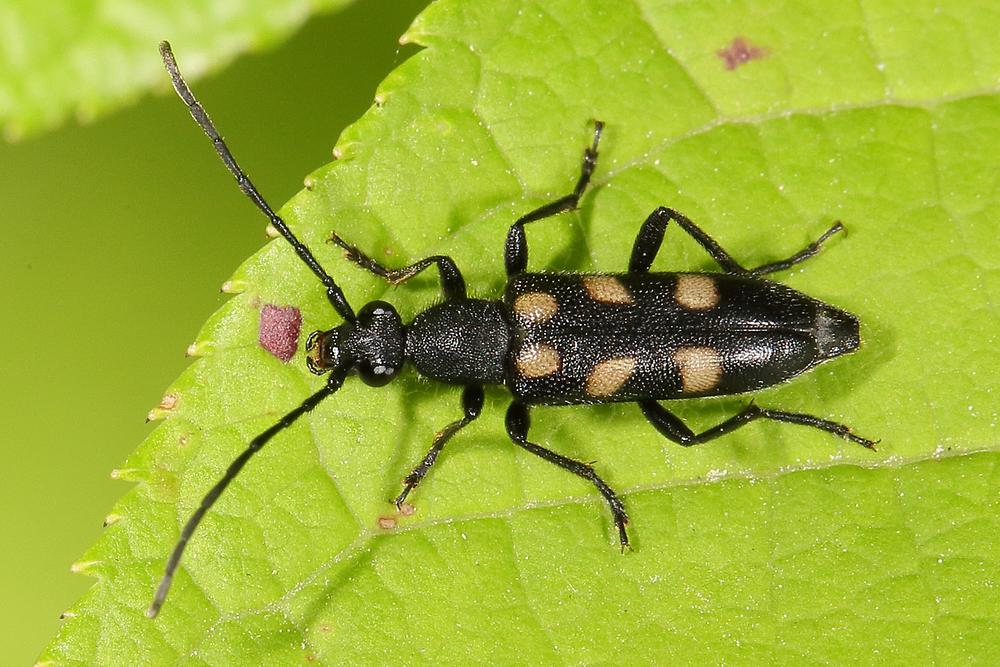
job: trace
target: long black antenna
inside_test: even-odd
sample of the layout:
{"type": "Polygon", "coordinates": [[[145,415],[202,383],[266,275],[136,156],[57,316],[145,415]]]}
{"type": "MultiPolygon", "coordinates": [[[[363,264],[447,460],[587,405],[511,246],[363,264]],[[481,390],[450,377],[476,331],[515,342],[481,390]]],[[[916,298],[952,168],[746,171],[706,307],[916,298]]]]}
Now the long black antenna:
{"type": "Polygon", "coordinates": [[[346,320],[350,322],[355,321],[355,314],[342,291],[335,282],[320,265],[306,246],[299,241],[280,216],[275,213],[240,167],[205,110],[182,77],[169,43],[164,41],[159,44],[160,54],[177,93],[187,106],[193,118],[212,141],[219,156],[235,178],[240,188],[268,218],[273,226],[290,244],[298,255],[326,287],[328,299],[337,312],[346,320]]]}
{"type": "Polygon", "coordinates": [[[274,436],[291,425],[300,417],[310,411],[324,399],[331,395],[339,389],[346,375],[347,367],[334,370],[325,387],[308,397],[297,407],[285,415],[277,422],[252,440],[249,445],[229,466],[223,476],[209,491],[183,527],[179,538],[167,562],[164,574],[157,589],[152,603],[146,613],[146,617],[153,618],[157,615],[165,600],[170,588],[176,568],[190,539],[203,518],[232,480],[236,477],[252,456],[256,453],[274,436]]]}

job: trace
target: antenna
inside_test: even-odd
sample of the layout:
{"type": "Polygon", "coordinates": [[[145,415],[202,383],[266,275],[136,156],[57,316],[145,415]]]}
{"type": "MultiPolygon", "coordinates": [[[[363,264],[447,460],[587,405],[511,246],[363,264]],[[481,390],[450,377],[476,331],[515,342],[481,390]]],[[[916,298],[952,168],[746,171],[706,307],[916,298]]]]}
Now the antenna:
{"type": "Polygon", "coordinates": [[[182,77],[169,43],[165,40],[158,45],[163,62],[172,81],[174,89],[187,106],[195,121],[212,141],[216,151],[226,166],[235,178],[239,187],[254,204],[267,216],[271,223],[289,243],[300,258],[320,280],[326,288],[329,301],[336,311],[347,321],[355,322],[355,315],[343,292],[332,278],[321,266],[309,250],[292,232],[282,218],[275,213],[239,165],[203,107],[182,77]]]}

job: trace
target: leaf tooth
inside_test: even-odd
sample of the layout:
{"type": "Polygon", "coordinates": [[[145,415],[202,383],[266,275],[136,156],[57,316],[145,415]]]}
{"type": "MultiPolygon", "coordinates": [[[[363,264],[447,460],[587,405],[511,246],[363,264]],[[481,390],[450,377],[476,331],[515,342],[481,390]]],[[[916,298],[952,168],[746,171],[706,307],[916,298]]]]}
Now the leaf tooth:
{"type": "Polygon", "coordinates": [[[332,155],[335,160],[340,160],[349,159],[355,155],[359,146],[358,142],[350,141],[339,142],[332,150],[332,155]]]}
{"type": "Polygon", "coordinates": [[[180,394],[172,391],[165,394],[158,405],[148,412],[146,420],[148,422],[165,418],[171,415],[177,407],[180,401],[180,394]]]}
{"type": "Polygon", "coordinates": [[[211,355],[215,349],[215,342],[202,340],[191,343],[186,349],[186,356],[191,357],[203,357],[211,355]]]}
{"type": "Polygon", "coordinates": [[[249,284],[245,281],[237,279],[232,279],[224,282],[220,288],[220,292],[228,294],[239,294],[245,291],[249,284]]]}
{"type": "Polygon", "coordinates": [[[84,561],[77,561],[71,564],[70,571],[75,574],[82,574],[96,577],[99,573],[95,570],[104,562],[100,560],[86,560],[84,561]]]}
{"type": "Polygon", "coordinates": [[[132,482],[145,481],[147,478],[148,471],[137,468],[116,468],[111,471],[110,477],[115,480],[131,481],[132,482]]]}

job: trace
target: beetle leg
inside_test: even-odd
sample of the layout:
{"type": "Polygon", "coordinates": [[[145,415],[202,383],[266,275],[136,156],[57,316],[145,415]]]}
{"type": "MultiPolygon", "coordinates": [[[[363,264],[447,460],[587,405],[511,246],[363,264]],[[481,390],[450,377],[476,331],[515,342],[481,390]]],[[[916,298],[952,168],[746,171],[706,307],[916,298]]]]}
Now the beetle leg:
{"type": "Polygon", "coordinates": [[[527,440],[527,435],[530,425],[530,418],[527,406],[515,400],[510,406],[506,414],[506,427],[508,435],[514,443],[534,454],[571,472],[593,483],[608,503],[619,534],[620,543],[623,551],[629,544],[626,526],[629,520],[623,503],[614,491],[596,473],[591,465],[565,457],[550,450],[527,440]]]}
{"type": "Polygon", "coordinates": [[[644,222],[634,242],[629,267],[629,273],[644,273],[648,272],[662,244],[667,224],[673,219],[686,232],[728,273],[746,275],[764,275],[789,268],[817,254],[821,246],[830,236],[843,230],[843,223],[837,222],[815,241],[788,258],[749,269],[742,266],[713,239],[686,216],[670,208],[658,207],[644,222]]]}
{"type": "Polygon", "coordinates": [[[527,243],[524,228],[525,224],[552,216],[562,212],[576,209],[580,198],[587,187],[596,165],[598,145],[603,127],[603,122],[596,120],[592,144],[584,152],[580,175],[576,185],[571,193],[531,211],[520,218],[509,229],[505,245],[505,266],[509,276],[520,274],[526,269],[528,257],[527,243]]]}
{"type": "Polygon", "coordinates": [[[684,215],[670,208],[659,207],[650,214],[641,227],[634,243],[629,265],[629,273],[647,273],[662,244],[667,224],[673,219],[678,225],[703,247],[706,251],[727,273],[740,274],[747,274],[748,270],[731,257],[721,246],[684,215]]]}
{"type": "Polygon", "coordinates": [[[449,256],[439,255],[427,257],[405,267],[397,269],[389,269],[367,255],[355,246],[348,243],[334,232],[331,237],[331,241],[344,249],[346,258],[366,270],[384,279],[392,285],[398,285],[412,278],[433,264],[437,264],[439,270],[441,286],[445,300],[462,299],[466,297],[465,281],[453,260],[449,256]]]}
{"type": "Polygon", "coordinates": [[[839,220],[815,241],[811,243],[797,253],[786,259],[762,265],[750,270],[751,275],[763,275],[787,269],[817,254],[825,241],[833,235],[844,230],[844,225],[839,220]]]}
{"type": "Polygon", "coordinates": [[[743,411],[700,433],[696,434],[678,418],[657,402],[653,400],[641,400],[639,405],[647,420],[664,436],[674,442],[683,446],[691,446],[707,442],[733,431],[758,418],[763,418],[813,427],[830,433],[873,450],[878,441],[873,441],[854,435],[847,426],[805,414],[764,409],[752,404],[746,407],[743,411]]]}
{"type": "Polygon", "coordinates": [[[436,434],[431,448],[420,462],[403,481],[404,488],[393,502],[399,509],[411,491],[416,488],[436,461],[445,444],[452,436],[479,416],[483,405],[484,397],[483,388],[478,385],[466,386],[463,392],[462,401],[464,414],[463,418],[452,422],[436,434]]]}

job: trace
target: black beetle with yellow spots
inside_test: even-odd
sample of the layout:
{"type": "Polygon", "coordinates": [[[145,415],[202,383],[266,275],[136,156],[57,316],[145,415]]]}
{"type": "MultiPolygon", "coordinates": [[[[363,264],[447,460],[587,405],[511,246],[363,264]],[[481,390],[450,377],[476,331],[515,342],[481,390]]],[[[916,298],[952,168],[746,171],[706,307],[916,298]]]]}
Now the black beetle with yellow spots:
{"type": "Polygon", "coordinates": [[[506,432],[516,445],[593,483],[610,507],[623,550],[628,544],[628,518],[622,501],[589,464],[565,457],[528,440],[529,406],[635,402],[651,425],[668,439],[685,446],[707,442],[761,417],[820,429],[874,450],[875,442],[852,434],[846,426],[808,415],[752,406],[697,435],[658,401],[671,399],[744,393],[780,383],[860,346],[858,321],[853,315],[761,277],[788,268],[818,253],[821,244],[844,227],[837,223],[816,241],[787,259],[747,270],[688,218],[671,209],[659,207],[641,224],[626,274],[528,273],[525,225],[575,208],[594,171],[603,124],[596,121],[592,144],[585,150],[580,176],[573,192],[523,216],[511,226],[504,246],[508,285],[501,301],[468,298],[463,277],[451,257],[437,254],[400,269],[388,269],[334,234],[332,238],[355,264],[395,285],[406,281],[432,265],[437,265],[444,299],[405,324],[391,304],[374,300],[355,313],[337,284],[256,190],[183,80],[167,43],[160,50],[175,88],[239,184],[325,287],[329,302],[345,323],[330,330],[316,332],[309,338],[307,364],[315,374],[329,374],[325,386],[254,439],[209,492],[184,527],[147,615],[153,617],[161,608],[184,549],[204,515],[245,464],[268,441],[337,390],[349,375],[356,374],[369,386],[384,386],[399,374],[407,361],[424,377],[463,387],[463,416],[438,432],[428,452],[405,479],[395,502],[399,507],[425,476],[450,438],[481,414],[486,384],[505,385],[514,397],[506,416],[506,432]],[[670,220],[695,239],[722,268],[720,273],[650,273],[670,220]]]}

